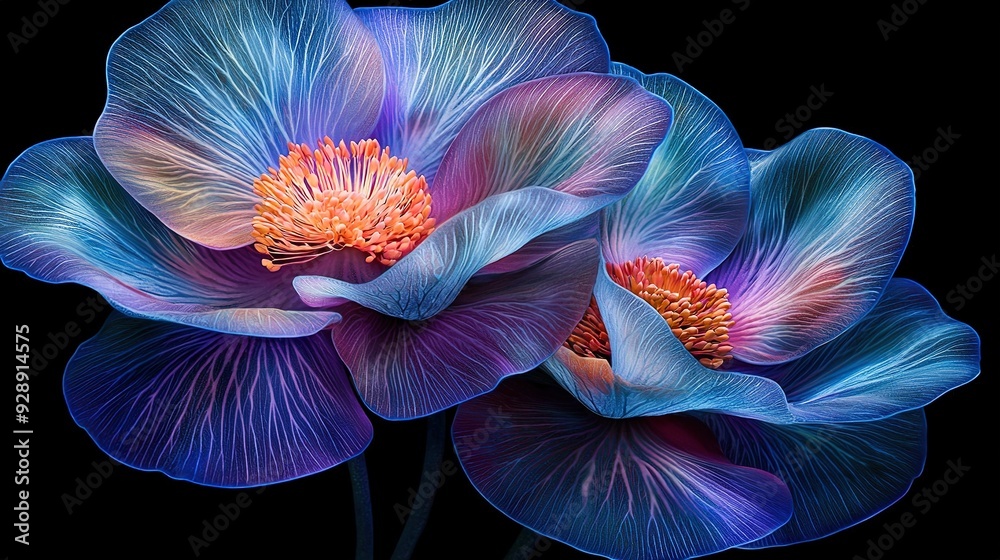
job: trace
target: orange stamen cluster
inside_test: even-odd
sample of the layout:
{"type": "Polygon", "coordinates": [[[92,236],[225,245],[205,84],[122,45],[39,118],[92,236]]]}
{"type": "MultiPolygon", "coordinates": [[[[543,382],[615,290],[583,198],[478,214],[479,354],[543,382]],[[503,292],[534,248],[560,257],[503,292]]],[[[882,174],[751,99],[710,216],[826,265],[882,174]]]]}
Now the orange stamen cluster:
{"type": "MultiPolygon", "coordinates": [[[[728,331],[734,325],[727,291],[699,280],[692,271],[681,272],[678,264],[666,265],[661,259],[641,257],[633,261],[608,266],[608,272],[613,280],[650,304],[665,320],[673,333],[690,353],[707,367],[715,369],[732,360],[728,331]]],[[[592,298],[590,309],[564,345],[581,356],[609,359],[611,354],[606,329],[595,302],[592,298]]]]}
{"type": "Polygon", "coordinates": [[[578,324],[564,345],[579,356],[598,358],[609,360],[611,355],[610,345],[607,330],[602,318],[595,298],[591,297],[590,304],[583,318],[578,324]]]}
{"type": "Polygon", "coordinates": [[[263,199],[254,207],[258,214],[253,219],[254,249],[268,257],[260,262],[272,272],[288,264],[304,263],[332,251],[351,248],[367,253],[366,262],[378,261],[386,266],[394,264],[434,230],[435,220],[430,217],[431,199],[425,178],[407,170],[408,160],[391,156],[388,146],[383,150],[376,140],[334,144],[330,138],[325,138],[314,151],[306,145],[289,144],[290,154],[280,157],[278,170],[271,168],[253,183],[254,192],[263,199]]]}

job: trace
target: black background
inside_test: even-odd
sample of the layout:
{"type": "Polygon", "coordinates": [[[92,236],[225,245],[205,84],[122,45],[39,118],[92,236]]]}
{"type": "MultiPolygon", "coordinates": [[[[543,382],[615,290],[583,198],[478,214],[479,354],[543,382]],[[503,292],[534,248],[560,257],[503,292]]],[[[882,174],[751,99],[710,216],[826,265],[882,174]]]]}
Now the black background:
{"type": "MultiPolygon", "coordinates": [[[[568,4],[595,16],[614,58],[648,72],[674,72],[706,94],[728,114],[748,147],[761,148],[769,137],[784,142],[779,120],[805,103],[813,85],[833,93],[809,118],[806,127],[833,126],[875,139],[906,161],[932,146],[940,127],[961,135],[917,180],[917,213],[910,244],[896,275],[918,280],[936,296],[948,314],[975,327],[984,341],[981,377],[928,406],[929,448],[925,471],[905,498],[874,518],[821,541],[765,551],[730,551],[717,556],[732,559],[864,558],[869,543],[907,511],[916,515],[917,523],[882,557],[888,559],[944,554],[954,558],[997,558],[992,542],[997,524],[997,405],[995,321],[1000,280],[986,281],[976,296],[961,306],[947,300],[949,292],[978,273],[981,258],[996,255],[998,50],[996,8],[952,1],[896,2],[915,12],[885,39],[876,22],[893,16],[893,1],[766,4],[759,0],[672,3],[659,9],[628,1],[566,0],[568,4]],[[941,478],[949,460],[960,460],[972,469],[924,515],[910,503],[910,496],[941,478]],[[680,72],[673,57],[726,8],[735,11],[735,20],[680,72]]],[[[206,488],[119,466],[71,515],[61,500],[106,457],[68,415],[60,390],[63,367],[76,346],[97,330],[105,314],[85,325],[76,307],[94,293],[75,285],[46,285],[3,268],[5,328],[27,322],[38,339],[74,321],[84,330],[32,380],[31,551],[111,558],[192,558],[187,536],[201,532],[202,520],[217,516],[219,504],[233,502],[240,491],[206,488]]],[[[116,5],[72,0],[15,54],[8,41],[3,44],[4,129],[0,165],[6,166],[23,150],[46,139],[90,134],[104,104],[106,52],[120,33],[154,12],[162,2],[139,0],[116,5]]],[[[259,557],[270,553],[293,557],[353,558],[353,506],[346,466],[249,494],[254,502],[201,554],[201,558],[259,557]]],[[[521,529],[482,500],[461,474],[446,479],[415,557],[501,559],[521,529]]],[[[388,558],[401,527],[392,510],[419,481],[425,422],[391,423],[374,419],[376,437],[367,454],[375,509],[376,557],[388,558]]],[[[21,18],[39,10],[32,0],[4,0],[0,32],[18,32],[21,18]]],[[[541,556],[551,560],[588,557],[557,543],[541,556]]],[[[13,557],[23,557],[23,546],[12,542],[13,557]]]]}

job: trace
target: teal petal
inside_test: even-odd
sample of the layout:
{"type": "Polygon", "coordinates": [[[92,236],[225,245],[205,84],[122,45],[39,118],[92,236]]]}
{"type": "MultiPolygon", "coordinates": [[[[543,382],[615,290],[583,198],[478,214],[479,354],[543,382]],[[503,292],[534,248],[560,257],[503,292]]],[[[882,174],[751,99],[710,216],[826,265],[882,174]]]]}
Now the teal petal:
{"type": "Polygon", "coordinates": [[[646,75],[628,66],[615,63],[612,68],[612,73],[637,79],[646,89],[666,100],[673,108],[673,121],[667,136],[655,153],[646,172],[633,190],[625,198],[602,211],[602,248],[605,260],[612,263],[621,263],[645,256],[680,265],[682,271],[691,270],[701,278],[720,263],[735,247],[745,230],[750,202],[750,172],[748,160],[740,138],[726,116],[715,104],[682,80],[667,74],[646,75]]]}
{"type": "Polygon", "coordinates": [[[881,299],[872,311],[842,335],[798,360],[763,369],[759,372],[780,383],[787,394],[794,416],[801,422],[843,422],[876,420],[928,404],[949,390],[969,382],[980,373],[980,340],[972,328],[945,315],[936,301],[922,286],[909,280],[892,279],[881,299]]]}
{"type": "Polygon", "coordinates": [[[885,148],[868,139],[832,129],[809,130],[786,145],[771,152],[751,152],[751,214],[748,229],[733,253],[704,280],[728,291],[735,325],[728,330],[735,358],[755,364],[780,363],[798,357],[837,336],[872,309],[895,270],[909,237],[914,211],[914,184],[910,168],[885,148]]]}

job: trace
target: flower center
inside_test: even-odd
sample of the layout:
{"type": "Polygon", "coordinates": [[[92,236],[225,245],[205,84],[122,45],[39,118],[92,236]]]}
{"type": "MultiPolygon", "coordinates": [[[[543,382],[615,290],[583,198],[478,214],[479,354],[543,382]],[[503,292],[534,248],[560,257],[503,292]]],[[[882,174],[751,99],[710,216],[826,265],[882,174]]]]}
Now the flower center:
{"type": "Polygon", "coordinates": [[[596,299],[592,296],[588,307],[583,318],[578,324],[564,345],[578,355],[584,357],[592,357],[610,360],[611,352],[608,334],[597,304],[596,299]]]}
{"type": "MultiPolygon", "coordinates": [[[[732,360],[728,331],[735,324],[729,309],[728,292],[700,280],[690,271],[681,273],[678,263],[666,265],[660,258],[650,259],[643,257],[618,265],[608,265],[608,272],[613,280],[650,304],[665,320],[673,333],[691,354],[707,367],[715,369],[732,360]]],[[[581,356],[609,359],[611,352],[606,329],[594,298],[584,317],[564,345],[581,356]]]]}
{"type": "Polygon", "coordinates": [[[254,249],[268,257],[260,262],[273,272],[288,264],[304,263],[330,252],[350,247],[367,253],[366,262],[378,261],[385,265],[393,265],[433,231],[435,220],[430,217],[431,199],[425,178],[407,170],[408,160],[390,156],[389,148],[382,149],[377,140],[334,144],[330,138],[325,138],[314,151],[306,145],[289,144],[290,154],[280,157],[278,170],[271,168],[254,182],[254,191],[262,200],[254,207],[258,215],[253,218],[254,249]]]}

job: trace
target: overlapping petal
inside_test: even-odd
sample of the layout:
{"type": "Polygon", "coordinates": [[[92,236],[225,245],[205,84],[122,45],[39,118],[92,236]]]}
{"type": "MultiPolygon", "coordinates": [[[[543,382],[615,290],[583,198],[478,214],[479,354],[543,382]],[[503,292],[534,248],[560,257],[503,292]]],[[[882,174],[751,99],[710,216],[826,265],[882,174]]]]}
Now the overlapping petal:
{"type": "Polygon", "coordinates": [[[706,368],[687,351],[660,315],[649,304],[614,282],[602,266],[597,278],[594,294],[607,330],[612,351],[611,364],[606,368],[597,358],[581,358],[568,349],[562,349],[544,364],[555,379],[589,408],[600,415],[615,418],[661,415],[696,410],[708,410],[780,422],[792,421],[784,394],[776,382],[760,376],[706,368]]]}
{"type": "MultiPolygon", "coordinates": [[[[334,312],[310,310],[296,296],[291,286],[294,271],[270,273],[260,265],[260,256],[248,248],[225,251],[214,251],[189,241],[171,231],[125,192],[103,166],[89,137],[48,141],[31,148],[14,162],[0,185],[0,198],[5,212],[0,213],[0,254],[5,265],[50,283],[75,282],[97,290],[118,308],[138,317],[168,320],[222,332],[277,337],[301,336],[315,333],[338,318],[334,312]]],[[[313,270],[329,272],[341,264],[336,258],[314,263],[313,270]]]]}
{"type": "Polygon", "coordinates": [[[915,410],[877,421],[839,424],[801,424],[782,426],[721,415],[704,415],[704,419],[716,435],[725,454],[737,464],[773,473],[788,485],[794,502],[794,513],[788,523],[773,533],[746,546],[750,548],[762,548],[817,539],[856,524],[878,513],[902,497],[923,468],[926,452],[926,426],[922,410],[915,410]]]}
{"type": "Polygon", "coordinates": [[[609,63],[607,47],[591,17],[569,10],[552,0],[521,0],[506,2],[483,0],[453,0],[433,9],[381,8],[359,9],[357,13],[376,38],[382,50],[386,73],[386,94],[375,137],[409,160],[412,167],[432,181],[446,150],[476,109],[497,93],[511,86],[538,78],[576,72],[607,72],[609,63]]]}
{"type": "Polygon", "coordinates": [[[162,322],[145,321],[113,313],[96,337],[82,344],[68,365],[63,384],[71,415],[111,457],[138,469],[162,471],[169,476],[212,486],[235,487],[256,486],[293,479],[330,468],[362,452],[372,438],[372,426],[353,393],[350,382],[326,334],[296,339],[266,339],[228,335],[162,322]]]}
{"type": "Polygon", "coordinates": [[[649,91],[665,99],[673,108],[673,121],[666,138],[656,151],[644,176],[627,196],[602,212],[602,251],[607,262],[620,263],[644,256],[679,264],[682,270],[692,270],[700,278],[720,263],[735,247],[745,228],[750,204],[750,172],[748,160],[740,138],[724,113],[712,102],[682,80],[668,74],[646,75],[631,67],[615,63],[611,72],[636,79],[649,91]]]}
{"type": "Polygon", "coordinates": [[[537,80],[510,88],[488,101],[465,127],[448,152],[434,185],[432,215],[445,220],[425,241],[378,278],[365,284],[352,284],[331,278],[301,277],[294,284],[305,302],[321,308],[350,300],[385,315],[410,320],[424,320],[440,312],[451,303],[468,280],[483,267],[510,254],[538,236],[579,220],[622,197],[641,176],[651,155],[666,133],[670,116],[669,105],[644,90],[633,80],[590,74],[576,74],[537,80]]]}
{"type": "Polygon", "coordinates": [[[583,314],[594,279],[598,257],[596,240],[576,242],[527,269],[512,273],[480,277],[470,283],[447,309],[426,321],[407,321],[386,316],[356,304],[342,306],[343,322],[333,330],[334,344],[353,376],[363,400],[376,413],[389,419],[404,419],[422,416],[447,408],[493,389],[504,377],[534,368],[565,340],[583,314]]]}
{"type": "Polygon", "coordinates": [[[477,275],[494,274],[512,272],[526,268],[549,256],[553,255],[568,245],[580,240],[597,238],[598,226],[598,214],[596,213],[587,217],[536,237],[513,253],[480,269],[477,275]]]}
{"type": "Polygon", "coordinates": [[[338,0],[173,0],[148,20],[126,32],[113,46],[108,61],[109,101],[94,133],[99,154],[114,175],[136,199],[177,233],[213,248],[231,248],[249,244],[254,205],[253,181],[288,153],[288,142],[313,144],[324,137],[349,141],[367,138],[378,118],[384,90],[383,65],[377,42],[345,2],[338,0]]]}
{"type": "Polygon", "coordinates": [[[903,411],[925,406],[945,392],[971,381],[979,372],[979,338],[969,326],[947,317],[933,297],[920,285],[905,279],[892,279],[882,298],[871,312],[838,338],[797,360],[775,366],[763,368],[758,372],[778,382],[786,392],[794,415],[800,422],[841,422],[877,420],[903,411]]]}
{"type": "Polygon", "coordinates": [[[789,490],[779,479],[762,470],[734,465],[722,455],[714,438],[704,425],[689,417],[679,415],[614,421],[592,414],[555,385],[539,385],[520,377],[506,381],[495,391],[460,406],[453,427],[454,445],[467,475],[478,491],[503,513],[540,534],[562,541],[586,552],[618,559],[678,559],[707,554],[759,539],[782,525],[792,512],[789,490]]]}
{"type": "Polygon", "coordinates": [[[598,74],[573,74],[535,80],[512,87],[495,96],[480,108],[457,136],[446,154],[433,186],[435,199],[433,215],[442,221],[494,195],[532,186],[539,186],[574,195],[587,203],[587,208],[578,212],[576,218],[614,202],[629,192],[645,172],[654,151],[663,140],[672,122],[672,109],[662,99],[649,93],[632,79],[598,74]]]}
{"type": "Polygon", "coordinates": [[[749,363],[778,363],[793,359],[832,339],[871,310],[895,269],[907,242],[913,218],[914,195],[913,178],[908,166],[883,147],[867,139],[834,129],[809,130],[784,146],[770,152],[751,152],[752,192],[751,215],[747,231],[732,255],[705,279],[729,290],[735,324],[729,331],[734,356],[749,363]]]}

